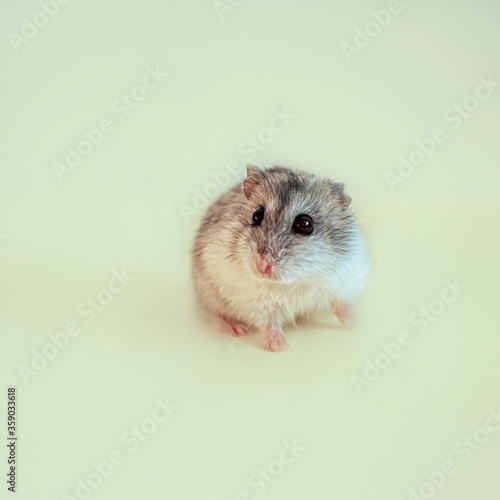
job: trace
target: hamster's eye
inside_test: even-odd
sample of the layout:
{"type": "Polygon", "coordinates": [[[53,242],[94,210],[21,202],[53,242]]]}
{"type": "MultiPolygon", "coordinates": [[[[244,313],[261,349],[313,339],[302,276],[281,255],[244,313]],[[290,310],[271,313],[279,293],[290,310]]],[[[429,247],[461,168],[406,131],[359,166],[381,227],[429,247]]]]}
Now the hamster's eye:
{"type": "Polygon", "coordinates": [[[252,226],[259,226],[261,223],[264,217],[265,211],[264,207],[260,207],[253,213],[252,218],[252,226]]]}
{"type": "Polygon", "coordinates": [[[314,227],[312,218],[305,214],[301,214],[296,217],[293,224],[292,229],[293,227],[294,232],[305,235],[310,235],[313,231],[314,227]]]}

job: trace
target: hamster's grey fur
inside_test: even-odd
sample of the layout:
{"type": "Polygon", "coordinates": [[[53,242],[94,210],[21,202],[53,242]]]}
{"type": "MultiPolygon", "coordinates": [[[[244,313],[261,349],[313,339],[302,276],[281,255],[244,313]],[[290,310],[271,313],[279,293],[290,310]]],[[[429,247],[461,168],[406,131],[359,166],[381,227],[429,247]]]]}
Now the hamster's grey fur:
{"type": "MultiPolygon", "coordinates": [[[[367,250],[350,207],[350,198],[345,194],[343,184],[320,178],[304,171],[278,167],[262,169],[248,165],[246,179],[225,193],[208,208],[195,237],[192,253],[192,269],[195,291],[201,305],[223,331],[235,335],[242,335],[254,331],[263,332],[265,349],[277,352],[289,347],[281,327],[316,314],[335,313],[342,323],[349,323],[353,317],[354,303],[365,287],[369,271],[369,260],[367,250]],[[307,216],[313,227],[311,235],[297,231],[297,216],[307,216]]],[[[303,225],[311,225],[300,218],[303,225]]]]}

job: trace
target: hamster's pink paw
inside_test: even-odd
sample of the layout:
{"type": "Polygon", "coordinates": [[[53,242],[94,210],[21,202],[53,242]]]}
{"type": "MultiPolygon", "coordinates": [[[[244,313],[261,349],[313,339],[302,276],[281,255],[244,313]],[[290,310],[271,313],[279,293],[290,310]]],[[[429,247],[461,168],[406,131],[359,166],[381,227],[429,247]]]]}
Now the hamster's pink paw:
{"type": "Polygon", "coordinates": [[[334,305],[334,313],[338,318],[342,325],[352,325],[355,321],[355,315],[354,308],[347,304],[338,303],[334,305]]]}
{"type": "Polygon", "coordinates": [[[246,324],[242,322],[221,314],[219,314],[216,319],[219,327],[223,332],[233,336],[243,336],[249,333],[250,329],[246,324]]]}
{"type": "Polygon", "coordinates": [[[267,351],[276,352],[285,351],[290,349],[288,342],[280,327],[274,324],[266,325],[265,332],[264,347],[267,351]]]}

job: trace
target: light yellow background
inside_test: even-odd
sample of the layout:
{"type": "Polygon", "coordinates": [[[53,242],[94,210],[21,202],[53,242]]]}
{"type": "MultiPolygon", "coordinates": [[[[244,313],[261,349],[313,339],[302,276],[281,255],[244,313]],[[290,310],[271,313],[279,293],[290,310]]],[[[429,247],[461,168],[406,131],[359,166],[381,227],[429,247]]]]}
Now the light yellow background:
{"type": "MultiPolygon", "coordinates": [[[[500,88],[495,89],[455,131],[442,114],[474,93],[481,77],[500,81],[500,5],[495,1],[400,2],[400,12],[348,62],[342,50],[388,1],[336,2],[237,1],[220,16],[212,1],[70,1],[16,51],[9,37],[42,9],[36,1],[3,2],[1,9],[0,258],[1,477],[7,472],[6,393],[10,384],[18,387],[18,500],[52,500],[75,496],[76,482],[116,450],[125,460],[91,495],[90,499],[165,499],[188,500],[283,499],[404,500],[448,459],[458,468],[431,497],[443,500],[492,500],[500,497],[500,432],[492,433],[466,464],[453,450],[456,442],[473,433],[500,404],[499,381],[499,162],[500,88]],[[197,317],[190,281],[189,251],[200,215],[183,217],[181,210],[233,160],[241,167],[229,183],[241,182],[248,157],[238,151],[243,141],[267,127],[275,109],[285,109],[296,117],[251,160],[256,164],[298,167],[345,182],[373,259],[372,277],[358,308],[358,323],[348,330],[325,324],[287,332],[293,351],[275,355],[256,348],[256,339],[246,343],[228,341],[197,317]],[[52,167],[83,139],[82,130],[95,128],[106,117],[116,126],[73,171],[58,179],[52,167]],[[414,339],[378,378],[356,393],[351,380],[402,330],[414,339]],[[415,172],[391,190],[384,173],[397,173],[399,155],[406,156],[438,127],[448,136],[415,172]],[[168,398],[179,407],[133,452],[121,443],[122,435],[152,415],[158,399],[168,398]],[[419,334],[408,318],[439,297],[446,280],[456,280],[467,289],[419,334]],[[147,70],[157,66],[169,74],[123,121],[111,104],[142,82],[147,70]],[[82,329],[44,368],[23,382],[19,366],[31,367],[33,350],[41,351],[70,321],[82,329]],[[135,277],[89,324],[77,311],[80,304],[105,289],[115,269],[135,277]],[[248,478],[278,458],[285,440],[306,448],[259,494],[248,478]]],[[[11,498],[2,479],[0,498],[11,498]]]]}

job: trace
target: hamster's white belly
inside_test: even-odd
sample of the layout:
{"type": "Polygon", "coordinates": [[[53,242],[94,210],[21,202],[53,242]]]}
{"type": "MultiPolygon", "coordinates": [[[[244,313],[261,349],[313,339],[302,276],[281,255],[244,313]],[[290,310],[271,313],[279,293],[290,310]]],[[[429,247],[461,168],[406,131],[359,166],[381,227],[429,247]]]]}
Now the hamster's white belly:
{"type": "Polygon", "coordinates": [[[343,261],[335,273],[326,273],[315,277],[309,276],[297,283],[289,284],[267,279],[257,279],[242,261],[227,259],[228,249],[217,241],[208,242],[203,253],[203,267],[213,288],[205,293],[205,300],[214,311],[260,326],[275,320],[283,324],[292,323],[296,317],[316,313],[326,313],[332,311],[334,303],[349,302],[360,293],[365,283],[368,270],[368,262],[365,248],[360,239],[360,244],[349,259],[343,261]]]}
{"type": "Polygon", "coordinates": [[[317,312],[326,312],[330,310],[335,296],[325,287],[325,283],[308,283],[289,285],[277,283],[267,280],[257,280],[245,272],[240,265],[225,264],[224,269],[213,269],[212,276],[219,293],[229,307],[225,313],[256,325],[263,325],[273,319],[286,323],[293,322],[296,316],[317,312]]]}

